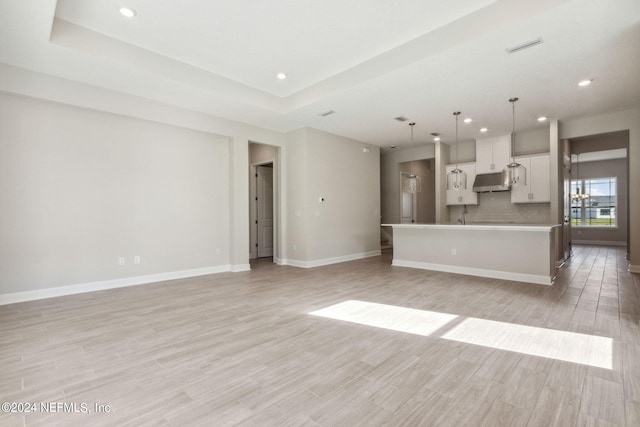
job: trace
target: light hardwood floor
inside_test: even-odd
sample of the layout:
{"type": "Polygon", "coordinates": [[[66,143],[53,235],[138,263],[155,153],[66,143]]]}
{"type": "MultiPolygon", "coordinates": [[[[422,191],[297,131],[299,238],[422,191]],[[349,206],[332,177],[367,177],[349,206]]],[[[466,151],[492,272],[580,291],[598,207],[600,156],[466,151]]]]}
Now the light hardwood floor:
{"type": "MultiPolygon", "coordinates": [[[[0,413],[1,426],[220,426],[229,425],[252,426],[636,426],[640,425],[640,304],[638,278],[627,272],[623,249],[603,247],[576,247],[571,261],[559,271],[559,280],[553,287],[410,269],[390,266],[390,255],[312,269],[278,266],[262,261],[253,264],[251,272],[221,274],[44,300],[0,307],[0,400],[10,402],[61,402],[110,406],[110,413],[0,413]],[[594,336],[611,338],[611,369],[537,355],[534,350],[512,351],[448,338],[471,319],[480,324],[507,325],[502,340],[511,341],[524,329],[533,348],[545,334],[590,339],[594,336]],[[308,314],[348,300],[362,301],[429,312],[455,315],[455,319],[422,336],[308,314]]],[[[474,340],[487,332],[480,325],[467,336],[474,340]]],[[[578,342],[575,349],[577,356],[586,351],[578,342]]]]}

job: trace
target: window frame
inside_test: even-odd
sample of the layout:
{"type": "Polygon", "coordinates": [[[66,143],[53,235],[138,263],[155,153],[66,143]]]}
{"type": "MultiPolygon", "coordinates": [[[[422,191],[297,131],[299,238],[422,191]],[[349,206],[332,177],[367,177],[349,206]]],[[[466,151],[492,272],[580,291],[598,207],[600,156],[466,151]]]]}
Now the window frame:
{"type": "MultiPolygon", "coordinates": [[[[609,183],[609,191],[606,196],[613,201],[602,208],[612,210],[614,214],[613,218],[609,217],[609,224],[594,224],[590,223],[594,218],[587,218],[587,211],[591,209],[596,211],[600,209],[589,204],[593,197],[579,200],[579,206],[575,206],[576,201],[572,198],[571,203],[571,227],[590,229],[596,228],[605,229],[615,229],[619,228],[618,217],[617,213],[618,209],[618,177],[613,176],[607,177],[571,179],[570,189],[574,189],[579,186],[581,194],[585,194],[586,188],[590,188],[594,185],[592,181],[601,181],[609,183]],[[579,210],[579,217],[574,217],[575,208],[579,210]]],[[[571,191],[571,195],[575,194],[571,191]]]]}

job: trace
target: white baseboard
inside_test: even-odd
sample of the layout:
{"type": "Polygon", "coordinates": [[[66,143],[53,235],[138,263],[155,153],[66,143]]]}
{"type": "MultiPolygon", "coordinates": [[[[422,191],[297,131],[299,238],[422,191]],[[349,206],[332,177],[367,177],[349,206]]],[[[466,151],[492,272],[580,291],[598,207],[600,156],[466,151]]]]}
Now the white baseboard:
{"type": "Polygon", "coordinates": [[[231,266],[229,271],[235,272],[239,272],[250,271],[251,269],[250,264],[238,264],[240,265],[235,265],[231,266]]]}
{"type": "Polygon", "coordinates": [[[640,273],[640,265],[633,265],[629,264],[629,266],[628,271],[632,273],[640,273]]]}
{"type": "Polygon", "coordinates": [[[280,261],[279,265],[284,265],[297,267],[304,268],[308,268],[305,261],[303,261],[292,259],[282,259],[278,260],[280,261]]]}
{"type": "Polygon", "coordinates": [[[368,251],[370,252],[353,254],[337,257],[327,258],[319,260],[306,261],[291,259],[278,259],[278,263],[281,265],[286,265],[304,268],[310,268],[334,264],[381,255],[381,250],[368,251]]]}
{"type": "Polygon", "coordinates": [[[142,276],[138,276],[94,282],[36,290],[19,292],[4,294],[0,294],[0,305],[10,304],[76,294],[117,288],[147,284],[157,282],[186,278],[231,271],[245,271],[249,269],[249,264],[235,266],[225,265],[170,272],[142,276]]]}
{"type": "Polygon", "coordinates": [[[530,283],[545,285],[552,285],[555,278],[541,275],[536,275],[502,271],[481,269],[457,266],[410,261],[394,259],[391,264],[394,266],[407,267],[421,269],[476,276],[516,281],[530,283]]]}

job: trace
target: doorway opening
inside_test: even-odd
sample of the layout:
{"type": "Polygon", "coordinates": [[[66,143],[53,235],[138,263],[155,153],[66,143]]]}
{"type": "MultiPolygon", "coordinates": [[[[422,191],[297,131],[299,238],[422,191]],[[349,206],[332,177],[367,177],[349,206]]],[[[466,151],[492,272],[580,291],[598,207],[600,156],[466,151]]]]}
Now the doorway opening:
{"type": "Polygon", "coordinates": [[[401,204],[400,211],[401,209],[401,223],[415,223],[417,216],[417,193],[411,193],[404,191],[405,185],[405,181],[409,178],[410,174],[407,172],[401,172],[400,186],[401,198],[400,202],[401,204]]]}
{"type": "Polygon", "coordinates": [[[626,247],[628,258],[630,246],[629,159],[629,130],[625,130],[601,134],[582,136],[567,140],[568,150],[570,154],[571,168],[569,186],[565,185],[565,200],[569,199],[569,211],[564,221],[570,223],[569,233],[570,243],[577,244],[620,246],[626,247]]]}
{"type": "Polygon", "coordinates": [[[279,258],[278,246],[279,238],[278,214],[279,186],[279,148],[271,145],[250,142],[249,147],[249,239],[250,259],[277,263],[279,258]]]}
{"type": "Polygon", "coordinates": [[[399,201],[400,223],[409,223],[430,224],[435,223],[435,159],[431,158],[398,163],[398,167],[400,171],[399,190],[399,201]],[[403,191],[406,187],[404,184],[410,173],[414,173],[420,177],[422,190],[417,193],[410,193],[403,191]]]}

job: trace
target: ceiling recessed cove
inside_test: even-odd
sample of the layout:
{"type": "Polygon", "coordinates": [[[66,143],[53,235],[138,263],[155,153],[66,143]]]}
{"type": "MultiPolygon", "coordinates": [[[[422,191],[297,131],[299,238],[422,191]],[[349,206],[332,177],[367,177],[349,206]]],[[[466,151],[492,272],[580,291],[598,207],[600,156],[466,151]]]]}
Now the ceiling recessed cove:
{"type": "Polygon", "coordinates": [[[516,44],[506,48],[505,51],[509,54],[510,54],[529,48],[537,45],[543,43],[543,41],[542,37],[535,37],[537,38],[530,39],[516,44]]]}

